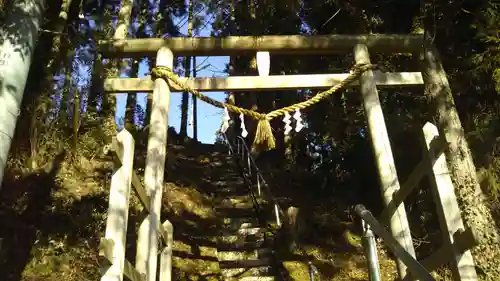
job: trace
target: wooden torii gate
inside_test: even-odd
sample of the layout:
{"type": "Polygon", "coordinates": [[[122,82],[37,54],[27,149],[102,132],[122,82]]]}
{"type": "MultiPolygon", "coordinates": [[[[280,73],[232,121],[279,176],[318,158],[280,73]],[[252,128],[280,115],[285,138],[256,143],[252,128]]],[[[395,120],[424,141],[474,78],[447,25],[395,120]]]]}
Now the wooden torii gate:
{"type": "MultiPolygon", "coordinates": [[[[122,280],[124,274],[133,281],[156,281],[157,275],[158,242],[161,235],[167,246],[161,253],[160,281],[171,280],[173,226],[167,221],[160,225],[161,200],[163,189],[164,166],[166,155],[169,104],[171,92],[184,90],[160,78],[153,80],[147,78],[117,78],[105,79],[104,92],[118,93],[153,92],[153,98],[145,174],[145,188],[132,170],[133,139],[128,132],[122,131],[116,138],[114,147],[120,167],[113,177],[106,236],[101,245],[101,257],[107,262],[103,268],[103,280],[122,280]],[[125,258],[125,239],[128,211],[128,201],[131,182],[149,214],[139,229],[135,269],[125,258]]],[[[381,87],[420,85],[426,82],[420,71],[412,72],[383,73],[379,71],[366,71],[356,83],[351,83],[348,87],[360,87],[384,202],[387,207],[384,213],[393,236],[414,259],[415,253],[403,201],[415,186],[414,181],[429,174],[434,176],[438,213],[445,243],[444,247],[426,260],[423,264],[426,269],[433,270],[448,261],[452,261],[452,269],[455,280],[477,280],[469,248],[474,245],[474,237],[464,229],[450,178],[444,179],[441,172],[447,169],[442,147],[436,149],[430,146],[431,140],[439,137],[435,125],[429,124],[424,127],[426,149],[425,158],[402,187],[399,182],[377,89],[381,87]]],[[[172,68],[174,56],[207,56],[254,55],[258,52],[268,52],[272,54],[337,54],[354,53],[355,63],[370,63],[369,52],[386,53],[419,53],[424,50],[424,35],[325,35],[321,36],[250,36],[214,38],[122,39],[101,42],[99,47],[103,56],[113,58],[156,57],[156,65],[172,68]]],[[[200,91],[254,91],[300,89],[325,89],[337,84],[350,74],[334,74],[250,76],[219,78],[181,78],[182,82],[200,91]]],[[[397,260],[399,274],[403,278],[410,278],[405,264],[397,260]]],[[[424,61],[423,71],[428,71],[436,64],[424,61]]]]}

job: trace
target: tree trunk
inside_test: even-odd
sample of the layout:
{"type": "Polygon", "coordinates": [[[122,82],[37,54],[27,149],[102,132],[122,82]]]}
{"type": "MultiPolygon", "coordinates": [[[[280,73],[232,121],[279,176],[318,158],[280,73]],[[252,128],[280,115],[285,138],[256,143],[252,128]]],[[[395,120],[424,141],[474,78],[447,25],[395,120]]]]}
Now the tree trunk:
{"type": "Polygon", "coordinates": [[[119,12],[118,19],[118,23],[117,27],[115,31],[114,38],[115,40],[124,39],[127,37],[130,24],[130,20],[133,6],[133,1],[131,0],[123,0],[122,2],[122,6],[119,12]]]}
{"type": "Polygon", "coordinates": [[[97,107],[99,95],[102,95],[103,89],[103,82],[104,84],[103,75],[104,71],[102,61],[102,57],[100,53],[96,53],[93,64],[92,68],[91,79],[91,85],[88,98],[87,105],[87,111],[90,113],[97,113],[97,107]]]}
{"type": "MultiPolygon", "coordinates": [[[[197,97],[194,95],[192,95],[193,110],[192,114],[193,124],[193,139],[196,141],[198,141],[198,125],[197,110],[198,112],[197,105],[197,97]]],[[[196,57],[193,57],[193,77],[197,77],[196,61],[196,57]]]]}
{"type": "Polygon", "coordinates": [[[68,20],[68,15],[72,0],[63,0],[61,4],[61,10],[59,14],[55,28],[55,34],[52,41],[52,46],[51,53],[52,57],[49,62],[47,66],[46,71],[51,72],[47,74],[47,83],[52,84],[53,76],[57,68],[57,55],[60,51],[61,43],[61,35],[64,30],[66,23],[68,20]]]}
{"type": "Polygon", "coordinates": [[[80,95],[79,90],[77,87],[74,91],[73,102],[73,119],[72,117],[73,123],[73,155],[76,155],[78,146],[78,139],[80,123],[80,95]]]}
{"type": "MultiPolygon", "coordinates": [[[[181,141],[184,141],[187,137],[188,114],[189,98],[189,93],[184,91],[182,95],[181,108],[181,118],[180,133],[179,133],[181,141]]],[[[187,36],[192,38],[193,32],[193,0],[190,0],[189,3],[188,26],[187,36]]],[[[191,63],[191,57],[187,56],[185,59],[185,77],[190,77],[191,63]]]]}
{"type": "MultiPolygon", "coordinates": [[[[64,112],[63,115],[66,114],[67,106],[66,108],[68,90],[70,86],[72,67],[72,59],[75,52],[68,52],[68,50],[71,46],[64,46],[65,51],[61,53],[61,35],[64,30],[66,23],[68,20],[68,15],[72,0],[63,0],[61,4],[61,9],[56,23],[55,30],[56,33],[52,40],[50,59],[45,70],[45,79],[43,87],[47,89],[53,85],[54,74],[56,75],[60,65],[60,62],[63,61],[68,70],[65,76],[65,81],[63,90],[61,92],[61,102],[60,107],[65,109],[58,113],[64,112]],[[64,57],[64,53],[66,53],[67,57],[64,57]]],[[[66,120],[66,116],[64,116],[64,120],[66,120]]],[[[70,37],[65,40],[70,40],[70,37]]],[[[52,91],[48,91],[50,94],[52,91]]],[[[71,43],[66,43],[67,45],[71,43]]]]}
{"type": "MultiPolygon", "coordinates": [[[[115,40],[119,40],[127,38],[130,22],[131,14],[133,6],[133,0],[123,0],[122,5],[119,11],[118,18],[118,22],[113,38],[115,40]]],[[[105,126],[110,126],[104,131],[109,132],[116,131],[115,112],[116,114],[116,95],[112,94],[108,94],[103,99],[103,113],[105,120],[105,126]]],[[[120,61],[113,61],[110,68],[109,72],[110,76],[118,77],[120,75],[121,71],[120,61]]],[[[107,136],[105,137],[109,138],[112,136],[107,136]]]]}
{"type": "Polygon", "coordinates": [[[500,247],[499,238],[490,207],[478,183],[475,166],[473,160],[455,104],[445,72],[442,66],[436,49],[431,44],[427,44],[423,56],[423,76],[426,87],[425,94],[432,100],[438,126],[443,132],[448,144],[447,157],[454,182],[462,216],[466,225],[479,233],[480,240],[479,245],[471,249],[475,263],[482,280],[500,280],[500,270],[498,264],[500,257],[500,247]]]}
{"type": "MultiPolygon", "coordinates": [[[[134,128],[135,120],[135,114],[137,102],[136,99],[136,93],[128,93],[127,96],[126,104],[125,121],[125,128],[130,131],[134,128]]],[[[129,77],[138,77],[139,67],[139,61],[133,59],[132,64],[129,77]]]]}
{"type": "Polygon", "coordinates": [[[66,71],[65,74],[64,86],[61,92],[61,96],[59,108],[58,113],[59,111],[59,118],[62,122],[66,122],[68,115],[68,111],[69,97],[71,90],[72,86],[71,81],[72,80],[73,62],[74,53],[73,51],[67,52],[66,57],[64,62],[66,71]]]}
{"type": "Polygon", "coordinates": [[[1,52],[0,57],[0,76],[1,80],[0,99],[0,186],[3,180],[4,170],[15,129],[17,119],[25,88],[33,54],[38,36],[38,32],[42,21],[46,4],[46,0],[26,0],[22,1],[15,1],[5,20],[0,28],[0,36],[5,39],[0,47],[1,52]]]}

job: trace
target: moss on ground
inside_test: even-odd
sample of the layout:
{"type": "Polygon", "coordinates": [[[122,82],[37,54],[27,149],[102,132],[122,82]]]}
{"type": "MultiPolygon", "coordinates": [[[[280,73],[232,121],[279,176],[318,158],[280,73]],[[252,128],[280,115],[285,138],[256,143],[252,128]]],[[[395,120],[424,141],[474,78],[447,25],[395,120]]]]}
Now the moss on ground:
{"type": "MultiPolygon", "coordinates": [[[[35,281],[39,280],[94,281],[99,279],[98,246],[104,230],[108,199],[109,182],[112,169],[110,159],[81,154],[65,158],[56,172],[52,174],[43,172],[36,173],[21,171],[20,165],[11,164],[0,197],[0,239],[0,275],[6,281],[35,281]]],[[[222,179],[227,172],[213,163],[217,157],[214,146],[204,145],[179,146],[171,145],[168,150],[163,219],[169,219],[175,227],[174,260],[174,280],[220,280],[213,233],[216,218],[212,206],[216,191],[214,182],[222,179]]],[[[310,205],[309,231],[305,231],[302,250],[282,256],[284,266],[291,280],[308,280],[307,262],[312,261],[318,269],[322,280],[367,280],[366,266],[352,218],[344,215],[345,208],[331,206],[331,201],[325,202],[310,200],[310,205]]],[[[145,215],[137,198],[132,195],[127,240],[127,259],[133,263],[135,256],[136,229],[145,215]]],[[[394,280],[396,271],[394,261],[381,249],[382,280],[394,280]]],[[[139,175],[143,174],[144,158],[144,148],[136,148],[136,168],[139,175]]],[[[293,201],[298,199],[290,194],[289,199],[293,201]]]]}

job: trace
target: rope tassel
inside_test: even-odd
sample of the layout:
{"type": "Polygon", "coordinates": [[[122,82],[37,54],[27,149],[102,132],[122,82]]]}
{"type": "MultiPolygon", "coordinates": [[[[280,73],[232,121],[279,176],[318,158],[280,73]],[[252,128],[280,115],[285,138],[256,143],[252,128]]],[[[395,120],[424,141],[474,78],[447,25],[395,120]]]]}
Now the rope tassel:
{"type": "Polygon", "coordinates": [[[274,149],[276,146],[275,142],[275,138],[272,132],[272,128],[270,122],[270,120],[266,117],[259,119],[253,145],[252,150],[257,151],[264,151],[274,149]]]}

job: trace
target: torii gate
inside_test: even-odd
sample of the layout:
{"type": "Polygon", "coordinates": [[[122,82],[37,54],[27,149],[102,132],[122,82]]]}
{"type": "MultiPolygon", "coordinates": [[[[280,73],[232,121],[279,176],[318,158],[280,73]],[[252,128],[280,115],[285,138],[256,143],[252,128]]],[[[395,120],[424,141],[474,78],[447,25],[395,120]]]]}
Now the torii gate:
{"type": "MultiPolygon", "coordinates": [[[[122,164],[113,177],[106,237],[101,246],[101,256],[109,262],[103,273],[103,280],[122,280],[124,274],[134,281],[155,281],[156,277],[159,235],[165,239],[167,246],[163,251],[160,272],[160,280],[171,280],[171,247],[173,226],[167,221],[160,226],[161,199],[163,188],[164,165],[166,156],[168,114],[171,92],[180,91],[185,89],[160,78],[119,78],[105,79],[104,91],[114,93],[153,92],[153,99],[145,175],[145,189],[132,169],[133,140],[128,132],[123,131],[118,135],[115,150],[122,164]],[[128,203],[131,181],[144,206],[151,213],[140,226],[135,270],[125,258],[124,250],[128,203]],[[121,196],[122,200],[114,200],[112,195],[121,196]]],[[[455,280],[477,280],[470,249],[474,244],[475,240],[470,231],[459,231],[464,229],[449,175],[442,175],[447,168],[443,152],[443,141],[437,149],[431,141],[435,138],[441,140],[434,125],[428,124],[424,127],[425,143],[427,147],[425,158],[416,168],[405,185],[400,185],[394,161],[377,88],[427,84],[420,71],[410,72],[384,73],[370,70],[363,73],[358,82],[349,83],[348,87],[360,87],[384,202],[387,207],[384,213],[392,234],[403,248],[415,259],[415,253],[403,201],[415,186],[415,180],[429,174],[434,175],[435,198],[438,202],[438,214],[446,246],[421,263],[430,271],[445,263],[449,253],[453,252],[452,269],[455,280]]],[[[249,36],[218,38],[127,39],[101,42],[99,47],[104,56],[114,58],[156,56],[156,66],[172,68],[174,56],[227,56],[268,52],[272,54],[334,54],[354,52],[355,63],[370,63],[369,52],[390,53],[418,53],[424,50],[425,41],[423,35],[325,35],[321,36],[249,36]]],[[[350,73],[336,74],[254,76],[218,78],[181,78],[180,82],[200,91],[253,91],[299,89],[325,89],[342,82],[350,73]]],[[[429,56],[424,56],[423,71],[443,71],[435,68],[437,63],[429,61],[429,56]]],[[[398,271],[402,278],[409,278],[406,265],[397,259],[398,271]]],[[[426,52],[436,52],[431,48],[426,52]]]]}

